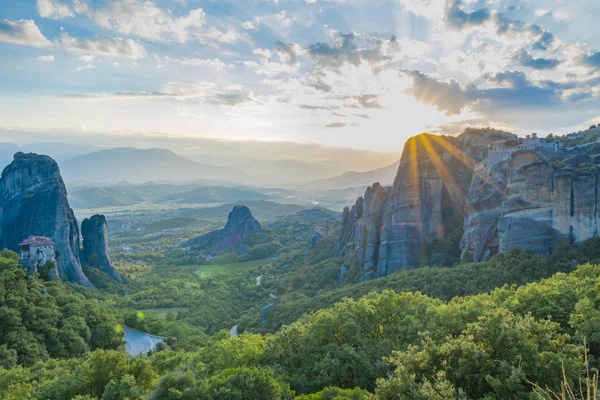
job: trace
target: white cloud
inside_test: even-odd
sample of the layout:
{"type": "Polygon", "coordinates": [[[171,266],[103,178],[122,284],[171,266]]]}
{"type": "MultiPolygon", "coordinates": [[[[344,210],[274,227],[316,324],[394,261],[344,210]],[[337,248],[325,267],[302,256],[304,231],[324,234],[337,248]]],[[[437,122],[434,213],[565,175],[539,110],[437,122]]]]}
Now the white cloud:
{"type": "Polygon", "coordinates": [[[79,60],[84,62],[89,63],[93,62],[95,60],[95,56],[91,55],[83,55],[78,58],[79,60]]]}
{"type": "Polygon", "coordinates": [[[245,34],[241,34],[237,32],[232,29],[226,31],[222,31],[212,26],[208,31],[203,33],[201,36],[200,41],[207,44],[211,42],[215,42],[227,44],[233,44],[242,41],[249,43],[251,43],[249,36],[245,34]]]}
{"type": "Polygon", "coordinates": [[[281,74],[292,74],[298,70],[298,64],[293,64],[293,65],[285,63],[273,62],[267,60],[263,58],[260,63],[253,61],[244,61],[239,63],[243,65],[252,70],[257,74],[261,75],[265,75],[270,78],[274,77],[281,74]]]}
{"type": "Polygon", "coordinates": [[[243,28],[247,30],[256,31],[258,28],[257,24],[251,21],[246,21],[241,24],[243,28]]]}
{"type": "Polygon", "coordinates": [[[42,18],[57,19],[63,19],[67,18],[74,17],[74,12],[66,5],[54,0],[37,0],[37,6],[38,12],[42,18]]]}
{"type": "Polygon", "coordinates": [[[251,30],[257,29],[258,25],[262,24],[266,26],[270,29],[278,32],[282,30],[289,30],[296,18],[290,18],[285,10],[280,12],[275,14],[270,14],[256,17],[252,20],[251,25],[253,27],[251,30]]]}
{"type": "Polygon", "coordinates": [[[265,59],[270,59],[272,56],[272,52],[270,51],[271,50],[258,48],[253,50],[253,53],[265,59]]]}
{"type": "Polygon", "coordinates": [[[61,38],[63,47],[69,50],[80,51],[107,56],[119,56],[134,59],[145,58],[147,55],[145,48],[140,44],[132,39],[114,38],[96,38],[92,39],[82,38],[74,38],[63,31],[61,38]]]}
{"type": "Polygon", "coordinates": [[[193,9],[186,15],[175,18],[169,10],[165,11],[150,1],[132,0],[117,0],[100,9],[93,11],[86,9],[86,13],[99,25],[108,29],[112,29],[122,34],[135,36],[149,40],[158,41],[174,41],[185,43],[192,37],[196,36],[205,23],[205,13],[201,8],[193,9]]]}
{"type": "Polygon", "coordinates": [[[183,65],[201,66],[205,66],[213,68],[217,70],[223,70],[232,66],[225,63],[217,58],[210,59],[196,58],[183,58],[175,59],[168,57],[161,58],[157,58],[158,62],[167,63],[171,62],[183,65]]]}
{"type": "Polygon", "coordinates": [[[91,64],[86,64],[88,65],[79,66],[75,68],[76,71],[80,71],[88,69],[93,69],[97,68],[95,66],[91,64]]]}
{"type": "Polygon", "coordinates": [[[47,47],[53,45],[41,32],[33,20],[19,20],[13,21],[6,19],[0,21],[0,41],[2,41],[22,45],[38,47],[47,47]]]}
{"type": "Polygon", "coordinates": [[[55,59],[54,55],[42,55],[38,57],[39,62],[40,61],[47,62],[54,62],[55,60],[55,59]]]}
{"type": "Polygon", "coordinates": [[[443,16],[445,8],[446,2],[445,0],[400,0],[401,3],[405,9],[419,15],[432,18],[438,18],[443,16]]]}

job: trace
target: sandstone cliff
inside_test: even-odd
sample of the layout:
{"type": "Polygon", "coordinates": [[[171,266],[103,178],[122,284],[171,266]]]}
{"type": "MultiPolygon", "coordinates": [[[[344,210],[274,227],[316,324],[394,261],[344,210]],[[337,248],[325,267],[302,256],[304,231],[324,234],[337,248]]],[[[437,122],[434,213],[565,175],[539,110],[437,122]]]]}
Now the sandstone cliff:
{"type": "Polygon", "coordinates": [[[510,133],[488,129],[466,131],[458,137],[439,137],[425,134],[410,138],[405,147],[394,184],[389,190],[376,184],[351,209],[345,208],[335,253],[346,258],[340,272],[340,281],[346,271],[357,268],[353,276],[363,280],[374,268],[379,277],[401,269],[430,264],[452,265],[461,253],[464,260],[484,261],[495,254],[519,249],[544,254],[551,253],[559,240],[567,239],[576,245],[584,240],[598,235],[598,165],[600,161],[600,135],[596,132],[579,132],[554,141],[539,139],[534,135],[520,139],[510,133]]]}
{"type": "Polygon", "coordinates": [[[598,235],[598,177],[595,173],[576,171],[569,168],[557,169],[550,164],[543,153],[525,150],[513,153],[502,172],[489,172],[481,186],[477,188],[478,182],[474,180],[467,198],[467,214],[463,244],[465,250],[476,261],[486,260],[491,255],[516,249],[532,251],[539,254],[549,254],[561,238],[568,239],[576,245],[583,240],[598,235]]]}
{"type": "Polygon", "coordinates": [[[67,201],[67,192],[56,162],[47,156],[32,154],[16,153],[12,163],[5,168],[0,179],[0,247],[18,251],[19,243],[30,235],[51,237],[56,246],[58,268],[60,277],[89,287],[93,286],[82,270],[79,257],[79,230],[75,216],[67,201]]]}
{"type": "Polygon", "coordinates": [[[235,206],[228,216],[228,220],[224,229],[217,230],[196,238],[184,242],[181,246],[190,247],[205,247],[205,250],[213,253],[217,253],[233,247],[238,247],[243,245],[243,239],[251,234],[262,234],[262,228],[260,224],[252,215],[248,207],[242,205],[235,206]]]}
{"type": "Polygon", "coordinates": [[[84,219],[82,223],[81,231],[83,242],[83,246],[82,259],[84,263],[88,263],[91,266],[96,267],[108,275],[115,280],[121,283],[123,282],[121,277],[117,270],[112,265],[108,252],[108,238],[106,218],[102,215],[95,215],[88,219],[84,219]]]}

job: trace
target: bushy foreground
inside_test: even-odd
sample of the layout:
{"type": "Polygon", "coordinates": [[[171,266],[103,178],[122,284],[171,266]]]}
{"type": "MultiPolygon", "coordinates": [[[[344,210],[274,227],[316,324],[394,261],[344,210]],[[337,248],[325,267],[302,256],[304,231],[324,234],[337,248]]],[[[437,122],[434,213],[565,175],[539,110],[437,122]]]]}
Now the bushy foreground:
{"type": "Polygon", "coordinates": [[[105,330],[117,320],[99,313],[93,322],[88,315],[94,303],[74,294],[59,283],[47,284],[49,295],[41,294],[39,280],[23,275],[15,261],[4,258],[0,264],[0,300],[4,313],[12,313],[13,319],[0,318],[0,343],[2,366],[0,370],[0,399],[199,399],[289,399],[297,396],[302,399],[536,399],[536,386],[559,392],[565,381],[575,388],[584,371],[584,339],[587,343],[590,364],[594,367],[600,354],[600,294],[600,266],[584,264],[570,274],[560,273],[543,281],[522,286],[503,286],[487,294],[459,297],[446,301],[418,293],[397,293],[391,290],[366,295],[357,300],[345,299],[331,307],[305,316],[274,334],[246,334],[234,338],[223,330],[193,351],[160,351],[148,357],[131,358],[119,350],[105,350],[118,342],[115,331],[96,344],[90,339],[97,336],[77,333],[75,326],[95,332],[101,327],[105,330]],[[51,336],[66,346],[68,338],[82,343],[82,348],[72,353],[50,352],[51,336]],[[14,341],[18,335],[28,335],[28,343],[35,348],[45,346],[47,352],[31,351],[14,341]],[[53,321],[46,330],[36,328],[41,321],[53,321]],[[68,322],[79,315],[78,324],[68,322]],[[41,318],[50,313],[55,319],[41,318]]]}

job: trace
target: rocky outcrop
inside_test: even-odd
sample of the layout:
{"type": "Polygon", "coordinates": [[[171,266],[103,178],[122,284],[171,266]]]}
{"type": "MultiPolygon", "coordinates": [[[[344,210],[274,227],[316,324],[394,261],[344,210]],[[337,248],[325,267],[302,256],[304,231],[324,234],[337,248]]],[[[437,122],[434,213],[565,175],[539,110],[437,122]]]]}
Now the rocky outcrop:
{"type": "MultiPolygon", "coordinates": [[[[519,193],[532,191],[528,184],[519,184],[518,174],[509,176],[524,159],[511,157],[512,151],[497,153],[499,162],[491,166],[486,156],[491,146],[499,147],[498,141],[519,144],[516,135],[492,129],[475,130],[471,129],[456,137],[446,137],[423,134],[412,138],[406,143],[396,178],[391,188],[384,188],[377,184],[368,189],[352,208],[345,208],[335,251],[336,256],[346,257],[341,271],[355,267],[359,270],[355,276],[369,277],[368,272],[375,269],[377,276],[385,276],[400,269],[435,263],[441,263],[441,255],[450,247],[455,249],[457,262],[462,248],[464,256],[470,255],[477,260],[483,260],[500,251],[507,251],[527,241],[519,238],[519,224],[532,224],[524,219],[536,206],[519,209],[519,193]]],[[[581,222],[573,224],[561,218],[557,219],[553,229],[562,233],[557,237],[552,229],[545,237],[550,240],[550,249],[559,237],[563,237],[564,229],[581,232],[580,237],[589,237],[596,224],[585,219],[593,205],[578,196],[574,201],[583,203],[573,217],[581,222]]],[[[591,193],[594,184],[587,177],[573,183],[591,193]]],[[[565,191],[556,188],[554,197],[565,191]]],[[[543,219],[541,214],[534,218],[537,222],[543,219]]],[[[549,229],[549,225],[543,224],[540,230],[549,229]]],[[[534,247],[537,252],[549,251],[534,247]]],[[[558,208],[552,215],[558,215],[558,208]]]]}
{"type": "Polygon", "coordinates": [[[5,168],[0,179],[0,247],[17,251],[19,242],[31,235],[50,237],[56,246],[56,259],[60,277],[89,287],[93,286],[82,270],[79,255],[79,230],[75,216],[67,201],[67,192],[56,162],[47,156],[32,154],[16,153],[12,163],[5,168]]]}
{"type": "MultiPolygon", "coordinates": [[[[486,259],[480,254],[492,254],[515,250],[529,250],[539,254],[550,254],[559,240],[563,238],[568,239],[576,245],[582,241],[598,234],[598,176],[594,173],[574,174],[572,169],[556,169],[548,163],[543,155],[532,151],[520,151],[512,155],[507,168],[507,184],[504,192],[498,191],[492,195],[498,199],[502,199],[501,205],[489,220],[489,225],[497,225],[497,232],[490,242],[465,228],[465,244],[467,249],[482,249],[473,253],[473,259],[477,261],[486,259]]],[[[468,196],[468,204],[477,203],[477,199],[468,196]]]]}
{"type": "Polygon", "coordinates": [[[106,218],[102,215],[95,215],[88,219],[84,219],[82,223],[81,231],[83,243],[82,261],[93,267],[96,267],[118,282],[122,283],[123,281],[119,273],[112,265],[108,252],[108,236],[106,218]]]}
{"type": "Polygon", "coordinates": [[[503,212],[503,202],[506,191],[507,179],[501,171],[489,171],[481,165],[476,168],[467,196],[465,207],[464,232],[461,244],[464,258],[476,261],[485,261],[499,251],[499,242],[498,221],[503,212]]]}
{"type": "Polygon", "coordinates": [[[309,238],[307,247],[310,249],[314,247],[319,243],[325,238],[327,237],[328,233],[328,228],[323,226],[318,225],[313,228],[313,232],[309,238]]]}
{"type": "Polygon", "coordinates": [[[474,163],[468,154],[456,147],[454,138],[445,138],[424,134],[410,139],[405,146],[399,170],[384,211],[377,272],[377,276],[384,276],[403,268],[411,268],[428,262],[431,255],[427,247],[436,239],[444,239],[449,231],[455,227],[451,221],[462,215],[466,191],[470,183],[474,163]]]}
{"type": "Polygon", "coordinates": [[[262,228],[260,224],[252,215],[248,207],[242,205],[235,206],[228,216],[228,220],[224,229],[217,230],[196,238],[187,241],[181,244],[185,247],[204,247],[208,252],[218,253],[233,247],[239,247],[243,246],[243,239],[251,234],[262,234],[262,228]]]}

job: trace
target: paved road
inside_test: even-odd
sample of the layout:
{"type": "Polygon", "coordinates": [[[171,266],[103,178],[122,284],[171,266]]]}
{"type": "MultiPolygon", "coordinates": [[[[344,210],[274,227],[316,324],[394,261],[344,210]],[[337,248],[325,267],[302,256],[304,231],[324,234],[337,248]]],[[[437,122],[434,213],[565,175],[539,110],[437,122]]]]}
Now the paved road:
{"type": "Polygon", "coordinates": [[[125,327],[123,329],[124,335],[124,339],[126,343],[126,351],[131,355],[145,354],[149,351],[155,349],[157,344],[163,342],[163,339],[156,337],[125,327]]]}

